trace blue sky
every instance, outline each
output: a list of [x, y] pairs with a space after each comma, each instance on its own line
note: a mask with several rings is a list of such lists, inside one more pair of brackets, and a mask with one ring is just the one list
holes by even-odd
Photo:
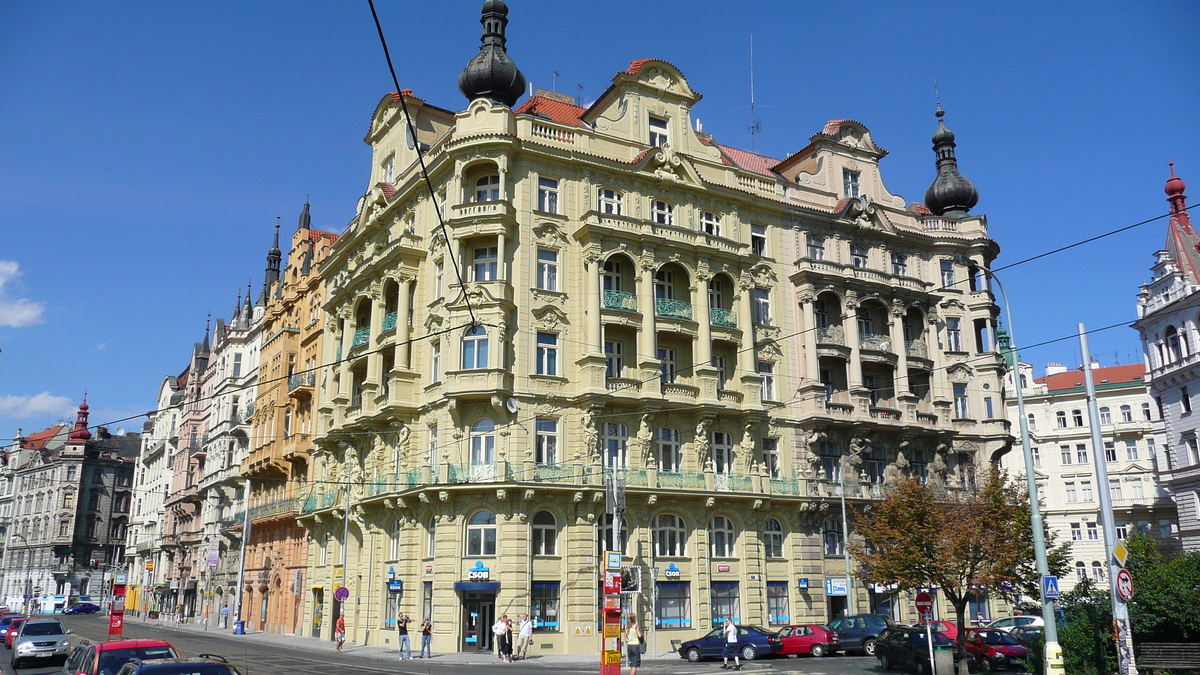
[[[369, 151], [362, 141], [374, 105], [391, 86], [366, 2], [0, 3], [0, 438], [41, 428], [71, 409], [87, 389], [95, 423], [150, 410], [161, 378], [181, 371], [209, 313], [227, 317], [249, 278], [258, 286], [276, 215], [291, 229], [308, 194], [316, 228], [342, 230], [367, 184]], [[848, 117], [864, 122], [890, 154], [882, 163], [889, 190], [918, 201], [933, 177], [934, 80], [959, 143], [960, 168], [978, 187], [1002, 264], [1164, 213], [1168, 155], [1200, 199], [1199, 6], [1188, 3], [856, 3], [845, 7], [777, 2], [669, 2], [512, 0], [509, 51], [535, 87], [550, 88], [557, 69], [557, 90], [590, 100], [635, 57], [671, 60], [705, 96], [693, 113], [723, 143], [748, 148], [749, 42], [754, 35], [761, 152], [781, 158], [798, 149], [829, 119]], [[1093, 328], [1134, 319], [1136, 291], [1166, 233], [1163, 221], [1005, 273], [1023, 345], [1071, 335], [1080, 320]], [[478, 1], [409, 3], [378, 1], [402, 86], [441, 107], [462, 108], [455, 77], [479, 46]], [[1106, 363], [1141, 358], [1136, 332], [1123, 327], [1090, 336], [1092, 349]], [[1067, 342], [1023, 352], [1039, 369], [1050, 360], [1078, 363], [1077, 343]]]

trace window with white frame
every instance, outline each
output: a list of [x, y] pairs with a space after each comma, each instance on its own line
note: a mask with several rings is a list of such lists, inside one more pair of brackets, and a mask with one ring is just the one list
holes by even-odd
[[735, 531], [732, 521], [724, 516], [714, 516], [710, 524], [710, 555], [714, 558], [728, 558], [735, 557]]
[[850, 244], [851, 260], [854, 267], [859, 268], [869, 268], [869, 253], [867, 248], [859, 244]]
[[1040, 467], [1040, 450], [1038, 446], [1031, 446], [1031, 455], [1034, 467]]
[[1195, 436], [1191, 436], [1185, 439], [1185, 443], [1187, 450], [1187, 458], [1189, 466], [1193, 465], [1200, 464], [1200, 447]]
[[771, 325], [770, 297], [770, 293], [768, 289], [756, 288], [753, 293], [754, 323], [761, 325]]
[[1088, 522], [1086, 528], [1087, 526], [1087, 539], [1090, 541], [1095, 541], [1099, 539], [1099, 530], [1096, 522]]
[[537, 287], [542, 290], [551, 291], [558, 291], [558, 250], [539, 248], [537, 251]]
[[953, 352], [962, 352], [962, 343], [961, 320], [956, 317], [950, 317], [946, 319], [946, 351]]
[[669, 125], [667, 119], [653, 116], [649, 116], [649, 145], [656, 147], [661, 147], [667, 145], [669, 141]]
[[398, 519], [393, 524], [390, 535], [390, 556], [389, 560], [398, 560], [400, 556], [400, 548], [403, 525], [402, 520]]
[[1116, 537], [1120, 540], [1125, 540], [1128, 536], [1128, 525], [1122, 523], [1115, 526], [1116, 533]]
[[602, 283], [604, 291], [614, 291], [618, 292], [622, 291], [621, 266], [621, 262], [610, 258], [603, 263], [603, 276]]
[[819, 236], [810, 234], [806, 236], [807, 258], [814, 260], [825, 260], [825, 239]]
[[942, 260], [940, 264], [942, 284], [944, 288], [953, 288], [956, 282], [955, 277], [954, 263], [950, 260]]
[[769, 477], [772, 478], [780, 478], [782, 473], [781, 469], [780, 456], [778, 450], [778, 439], [774, 438], [763, 438], [762, 444], [763, 463]]
[[536, 374], [541, 375], [557, 376], [557, 355], [558, 337], [556, 333], [538, 332], [536, 340]]
[[550, 512], [542, 510], [536, 513], [533, 519], [532, 525], [533, 555], [538, 556], [556, 556], [557, 523], [555, 517]]
[[538, 182], [538, 187], [537, 210], [542, 212], [555, 214], [559, 213], [558, 208], [558, 198], [559, 180], [545, 177], [539, 177]]
[[732, 438], [730, 434], [723, 432], [712, 432], [712, 450], [711, 448], [713, 466], [715, 473], [727, 475], [732, 473], [733, 455]]
[[767, 233], [765, 225], [751, 223], [751, 253], [756, 256], [763, 257], [767, 256]]
[[651, 205], [651, 211], [652, 219], [655, 223], [663, 225], [674, 225], [674, 206], [664, 200], [652, 200]]
[[891, 253], [892, 272], [894, 276], [908, 276], [908, 257], [899, 253]]
[[434, 266], [434, 298], [441, 298], [444, 293], [444, 289], [443, 285], [444, 281], [444, 264], [442, 260], [438, 260]]
[[471, 428], [469, 445], [470, 451], [470, 465], [490, 465], [494, 463], [495, 457], [495, 424], [489, 418], [481, 418], [474, 423]]
[[671, 514], [662, 514], [655, 519], [654, 534], [655, 542], [655, 555], [661, 557], [686, 557], [687, 530], [684, 522], [681, 517]]
[[1117, 452], [1115, 442], [1109, 441], [1104, 443], [1105, 458], [1107, 462], [1115, 462], [1117, 459]]
[[762, 379], [762, 390], [761, 398], [766, 401], [777, 401], [775, 383], [774, 364], [770, 362], [758, 362], [757, 367], [757, 371]]
[[1180, 396], [1181, 408], [1182, 413], [1190, 413], [1192, 409], [1188, 387], [1185, 386], [1181, 388]]
[[1084, 426], [1084, 422], [1083, 418], [1082, 411], [1078, 409], [1072, 410], [1072, 419], [1075, 427], [1080, 427]]
[[701, 226], [703, 231], [707, 234], [715, 236], [721, 236], [721, 222], [719, 216], [713, 212], [705, 211], [701, 211]]
[[1123, 493], [1120, 479], [1110, 479], [1109, 484], [1110, 498], [1113, 500], [1119, 500], [1123, 499]]
[[467, 537], [466, 556], [494, 556], [496, 552], [496, 519], [494, 513], [486, 510], [481, 510], [476, 512], [469, 518], [467, 528]]
[[1094, 581], [1101, 582], [1105, 579], [1105, 574], [1102, 565], [1099, 561], [1093, 561], [1091, 565], [1092, 577]]
[[1152, 421], [1151, 407], [1149, 403], [1142, 403], [1141, 408], [1144, 421]]
[[382, 167], [382, 182], [390, 184], [393, 184], [395, 179], [395, 156], [391, 154], [385, 161]]
[[843, 555], [843, 532], [841, 522], [832, 518], [826, 520], [823, 527], [824, 533], [824, 553], [828, 556]]
[[599, 190], [599, 210], [602, 214], [615, 215], [622, 215], [623, 209], [623, 194], [613, 189], [604, 188]]
[[1076, 452], [1076, 462], [1079, 464], [1086, 464], [1090, 461], [1086, 444], [1078, 444], [1075, 446]]
[[536, 433], [535, 444], [535, 463], [543, 465], [556, 465], [558, 457], [558, 420], [553, 418], [537, 418], [535, 424]]
[[969, 408], [969, 403], [967, 391], [967, 385], [962, 383], [956, 383], [953, 385], [954, 409], [956, 418], [963, 419], [970, 419]]
[[1067, 428], [1067, 419], [1065, 411], [1057, 411], [1055, 414], [1057, 428], [1062, 429]]
[[676, 382], [678, 373], [677, 369], [676, 350], [673, 348], [658, 348], [656, 352], [661, 363], [660, 374], [660, 380], [662, 384], [670, 384]]
[[1085, 502], [1089, 502], [1093, 501], [1092, 485], [1090, 481], [1081, 481], [1080, 486], [1080, 491], [1081, 501]]
[[852, 171], [848, 169], [843, 169], [843, 190], [844, 196], [851, 198], [855, 198], [860, 196], [860, 186], [859, 181], [860, 177], [860, 173], [856, 171]]
[[773, 559], [780, 559], [784, 557], [783, 548], [783, 529], [779, 521], [773, 518], [768, 518], [764, 523], [763, 535], [764, 553], [766, 558]]
[[1077, 501], [1076, 486], [1074, 482], [1065, 482], [1064, 487], [1065, 500], [1069, 503], [1073, 503]]
[[440, 362], [441, 356], [441, 349], [440, 342], [431, 342], [431, 382], [439, 382], [441, 374]]
[[1082, 528], [1080, 523], [1071, 523], [1070, 526], [1071, 533], [1071, 537], [1072, 541], [1083, 541], [1083, 535]]
[[1101, 425], [1108, 425], [1112, 423], [1112, 419], [1111, 412], [1110, 408], [1106, 407], [1102, 407], [1099, 409], [1100, 421]]
[[474, 326], [466, 331], [462, 343], [462, 369], [464, 370], [488, 368], [489, 356], [489, 342], [487, 333], [483, 326]]
[[727, 361], [725, 356], [714, 356], [711, 363], [717, 372], [717, 387], [718, 391], [724, 391], [727, 380]]
[[680, 437], [678, 429], [668, 428], [659, 428], [658, 433], [658, 449], [659, 471], [663, 473], [678, 473], [681, 467], [680, 444]]
[[1087, 572], [1085, 563], [1081, 561], [1076, 561], [1076, 573], [1077, 581], [1085, 581], [1087, 578]]
[[618, 341], [606, 340], [604, 343], [604, 349], [606, 361], [606, 378], [619, 378], [623, 377], [624, 370], [623, 357], [623, 343]]
[[1140, 477], [1134, 477], [1128, 479], [1130, 490], [1130, 497], [1136, 500], [1140, 500], [1144, 498], [1144, 489], [1143, 482]]
[[498, 269], [498, 246], [481, 246], [473, 249], [473, 265], [472, 267], [475, 281], [479, 282], [496, 280]]
[[494, 174], [480, 177], [476, 180], [475, 187], [475, 202], [495, 201], [499, 200], [499, 193], [500, 179], [499, 175]]
[[1127, 405], [1120, 406], [1121, 422], [1133, 422], [1133, 415], [1131, 406]]
[[601, 423], [601, 443], [604, 454], [604, 463], [606, 467], [614, 469], [623, 468], [627, 465], [627, 426], [617, 423]]

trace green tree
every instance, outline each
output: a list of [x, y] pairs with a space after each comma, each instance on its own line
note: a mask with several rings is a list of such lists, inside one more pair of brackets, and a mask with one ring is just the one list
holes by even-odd
[[1125, 541], [1132, 551], [1127, 566], [1133, 576], [1135, 593], [1129, 604], [1130, 618], [1135, 643], [1148, 642], [1200, 642], [1200, 553], [1184, 553], [1164, 563], [1155, 561], [1160, 560], [1157, 545], [1152, 537], [1138, 533]]
[[[1014, 577], [1006, 595], [1012, 605], [1023, 610], [1041, 614], [1040, 594], [1041, 576], [1037, 569], [1032, 532], [1032, 512], [1027, 485], [1023, 480], [1017, 480], [1014, 487], [1019, 505], [1017, 527], [1027, 547], [1016, 566]], [[1047, 556], [1048, 574], [1063, 577], [1069, 573], [1071, 560], [1071, 545], [1070, 541], [1058, 542], [1049, 528], [1047, 520], [1043, 519], [1042, 526]], [[1020, 602], [1021, 597], [1033, 598], [1035, 602]]]
[[1082, 579], [1070, 592], [1063, 594], [1060, 602], [1068, 620], [1059, 624], [1058, 633], [1066, 675], [1108, 675], [1117, 669], [1117, 653], [1113, 630], [1111, 601], [1107, 590], [1097, 590], [1090, 579]]
[[970, 596], [980, 588], [998, 591], [1014, 582], [1020, 566], [1031, 553], [1029, 535], [1021, 532], [1021, 503], [1021, 491], [998, 472], [992, 470], [974, 491], [952, 490], [932, 485], [923, 485], [911, 479], [893, 485], [884, 498], [864, 512], [856, 511], [858, 522], [856, 529], [863, 541], [850, 548], [862, 565], [864, 582], [895, 584], [902, 590], [910, 590], [933, 583], [954, 609], [959, 630], [958, 650], [962, 664], [967, 662], [965, 642], [966, 613]]

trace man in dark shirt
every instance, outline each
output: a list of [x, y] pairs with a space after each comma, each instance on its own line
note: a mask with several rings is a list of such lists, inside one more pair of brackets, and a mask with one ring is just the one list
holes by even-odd
[[410, 642], [408, 632], [408, 625], [409, 621], [407, 615], [401, 614], [397, 620], [397, 627], [399, 635], [399, 660], [412, 659]]

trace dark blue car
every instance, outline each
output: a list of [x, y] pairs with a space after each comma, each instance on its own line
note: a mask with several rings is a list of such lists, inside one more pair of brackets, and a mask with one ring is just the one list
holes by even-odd
[[67, 615], [78, 614], [89, 614], [101, 611], [101, 607], [95, 604], [88, 602], [82, 602], [74, 605], [63, 610], [62, 613]]
[[[776, 653], [782, 646], [781, 638], [774, 632], [762, 627], [750, 625], [738, 625], [738, 644], [741, 660], [749, 660]], [[721, 658], [725, 645], [723, 628], [717, 627], [703, 637], [685, 642], [680, 646], [678, 651], [681, 657], [691, 662], [698, 662], [706, 658]]]

